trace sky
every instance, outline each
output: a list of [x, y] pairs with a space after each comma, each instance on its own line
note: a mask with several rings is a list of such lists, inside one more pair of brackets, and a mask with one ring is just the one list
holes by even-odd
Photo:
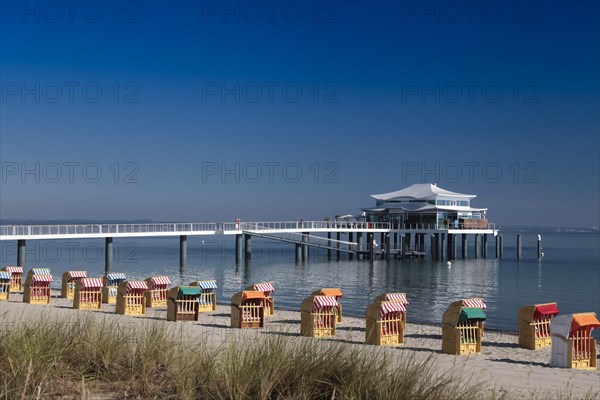
[[600, 225], [600, 7], [597, 1], [528, 1], [518, 2], [462, 1], [72, 1], [0, 1], [0, 219], [150, 219], [159, 221], [318, 220], [338, 214], [356, 214], [375, 203], [369, 195], [397, 190], [414, 183], [435, 182], [444, 189], [478, 195], [471, 205], [488, 208], [488, 218], [498, 226], [518, 225], [591, 227]]

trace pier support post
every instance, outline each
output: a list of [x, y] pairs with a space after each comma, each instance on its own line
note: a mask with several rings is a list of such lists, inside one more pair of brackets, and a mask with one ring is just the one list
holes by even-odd
[[25, 268], [26, 256], [26, 241], [24, 240], [18, 240], [17, 243], [17, 266], [24, 268]]
[[482, 250], [482, 256], [485, 260], [487, 257], [487, 234], [483, 234], [482, 241], [483, 239]]
[[500, 247], [501, 237], [502, 236], [498, 235], [495, 238], [496, 255], [496, 259], [500, 259], [501, 258], [500, 255], [501, 251]]
[[521, 238], [521, 234], [517, 235], [517, 243], [516, 254], [517, 260], [520, 260], [521, 258], [521, 247], [522, 243]]
[[503, 239], [502, 235], [498, 235], [499, 239], [499, 258], [503, 258]]
[[340, 258], [341, 254], [339, 250], [339, 249], [341, 246], [341, 233], [339, 232], [336, 233], [337, 247], [338, 249], [336, 253], [338, 254], [336, 255], [337, 261], [340, 261]]
[[465, 259], [466, 257], [467, 237], [467, 235], [466, 234], [462, 234], [461, 237], [461, 255], [462, 259]]
[[410, 251], [411, 241], [411, 234], [409, 233], [405, 233], [405, 243], [404, 245], [406, 249], [406, 251]]
[[432, 234], [430, 237], [430, 250], [432, 259], [434, 259], [436, 258], [435, 249], [436, 244], [435, 241], [436, 241], [435, 234]]
[[441, 233], [440, 253], [440, 257], [442, 260], [446, 259], [446, 248], [447, 234], [445, 233]]
[[403, 259], [405, 258], [405, 254], [406, 248], [405, 250], [404, 236], [400, 234], [398, 237], [399, 242], [398, 243], [398, 247], [400, 250], [400, 255], [401, 259]]
[[[348, 250], [350, 250], [349, 255], [349, 260], [353, 260], [354, 256], [353, 252], [352, 251], [352, 244], [349, 243], [348, 246]], [[348, 235], [348, 242], [353, 242], [353, 232], [349, 232]]]
[[[357, 238], [358, 250], [361, 251], [362, 251], [363, 240], [362, 233], [358, 232], [357, 233]], [[363, 255], [361, 253], [357, 253], [357, 260], [359, 260], [363, 259]]]
[[251, 235], [249, 234], [244, 234], [244, 239], [245, 261], [250, 261], [251, 259]]
[[235, 258], [236, 264], [240, 263], [242, 259], [242, 234], [236, 234], [235, 243]]
[[372, 233], [368, 233], [367, 236], [367, 241], [368, 257], [371, 262], [375, 261], [374, 260], [374, 253], [375, 251], [373, 243], [374, 238], [374, 234]]
[[457, 236], [458, 235], [454, 234], [452, 236], [452, 255], [453, 259], [456, 259], [457, 257]]
[[439, 258], [439, 248], [440, 234], [438, 233], [434, 233], [436, 234], [433, 234], [434, 239], [433, 252], [433, 258], [436, 260], [440, 259]]
[[395, 231], [393, 235], [394, 249], [394, 254], [395, 258], [397, 256], [399, 247], [398, 246], [398, 233], [396, 232]]
[[538, 259], [542, 257], [542, 242], [541, 235], [538, 234], [537, 239], [537, 255]]
[[185, 235], [180, 235], [179, 248], [180, 257], [179, 264], [180, 272], [184, 271], [185, 268], [187, 263], [187, 236]]
[[328, 244], [327, 254], [328, 260], [331, 258], [331, 252], [332, 254], [331, 246], [332, 248], [331, 237], [331, 232], [327, 232], [327, 236], [328, 240], [327, 244]]
[[302, 248], [302, 260], [303, 262], [307, 262], [309, 257], [308, 252], [308, 234], [307, 232], [303, 232], [302, 237], [302, 243], [303, 241]]
[[454, 239], [454, 235], [452, 234], [447, 234], [447, 259], [449, 260], [453, 260], [454, 258], [453, 249], [454, 251], [454, 244], [453, 246]]
[[479, 256], [479, 234], [475, 234], [474, 237], [474, 258], [478, 258]]
[[385, 234], [385, 256], [387, 261], [389, 262], [390, 257], [391, 253], [391, 239], [389, 234]]
[[295, 246], [295, 261], [296, 263], [300, 263], [302, 260], [302, 245], [298, 243], [296, 243]]
[[105, 240], [105, 274], [110, 273], [112, 269], [113, 255], [113, 238], [111, 237], [106, 237]]

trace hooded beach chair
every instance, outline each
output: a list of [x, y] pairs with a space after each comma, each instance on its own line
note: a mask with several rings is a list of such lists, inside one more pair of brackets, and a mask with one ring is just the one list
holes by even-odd
[[453, 302], [443, 314], [442, 329], [442, 352], [449, 354], [464, 355], [475, 352], [477, 353], [481, 352], [481, 348], [483, 333], [483, 322], [486, 318], [484, 310], [486, 306], [482, 299], [465, 299], [459, 301]]
[[199, 312], [207, 312], [216, 310], [216, 295], [217, 285], [216, 280], [204, 280], [200, 281], [194, 281], [189, 284], [189, 286], [195, 286], [199, 288], [202, 293], [198, 299], [199, 307]]
[[264, 325], [264, 309], [263, 304], [265, 296], [263, 292], [259, 291], [242, 291], [235, 293], [231, 300], [231, 327], [238, 328], [262, 328]]
[[383, 294], [375, 298], [374, 303], [386, 301], [391, 302], [396, 302], [401, 303], [404, 307], [405, 311], [401, 313], [402, 321], [402, 327], [404, 331], [406, 328], [406, 321], [407, 319], [406, 310], [409, 303], [407, 297], [406, 293], [386, 293], [388, 294]]
[[182, 286], [171, 288], [169, 291], [167, 305], [167, 321], [195, 321], [198, 319], [199, 309], [199, 301], [201, 294], [201, 289], [196, 285], [192, 286]]
[[146, 293], [146, 306], [149, 308], [167, 306], [168, 286], [171, 282], [169, 276], [155, 276], [146, 279], [147, 284], [149, 289]]
[[301, 305], [301, 335], [303, 336], [319, 338], [335, 336], [336, 332], [336, 324], [338, 317], [338, 311], [339, 304], [334, 296], [312, 295], [304, 299]]
[[10, 296], [11, 286], [11, 272], [5, 271], [0, 271], [0, 300], [9, 300]]
[[265, 316], [274, 316], [274, 300], [272, 294], [275, 290], [272, 283], [268, 282], [269, 283], [260, 283], [248, 286], [246, 290], [256, 291], [260, 291], [264, 293], [265, 297], [263, 303], [264, 310]]
[[552, 343], [552, 338], [550, 332], [550, 325], [552, 320], [559, 312], [556, 303], [543, 303], [545, 304], [530, 305], [521, 307], [518, 312], [519, 334], [519, 346], [523, 348], [535, 350], [544, 347], [549, 347]]
[[114, 312], [124, 315], [144, 315], [146, 308], [146, 301], [145, 297], [148, 290], [148, 285], [146, 281], [124, 281], [119, 284], [117, 292], [116, 308]]
[[87, 271], [69, 271], [62, 274], [61, 297], [68, 299], [73, 299], [75, 290], [76, 283], [79, 279], [87, 277]]
[[585, 369], [597, 369], [597, 350], [596, 341], [591, 335], [592, 330], [600, 327], [600, 323], [597, 318], [595, 313], [591, 312], [558, 316], [553, 319], [551, 323], [550, 328], [552, 339], [552, 345], [550, 365], [554, 367]]
[[103, 303], [112, 304], [116, 304], [118, 286], [127, 279], [125, 273], [109, 273], [104, 275], [103, 279], [103, 283], [102, 296]]
[[22, 291], [22, 286], [23, 268], [19, 266], [7, 266], [3, 268], [3, 271], [11, 273], [11, 279], [10, 292], [18, 292]]
[[340, 301], [343, 295], [340, 288], [321, 288], [323, 289], [316, 290], [311, 293], [311, 295], [316, 295], [334, 297], [338, 305], [334, 311], [336, 313], [337, 323], [342, 322], [342, 305]]
[[404, 343], [404, 335], [406, 320], [406, 306], [408, 303], [405, 294], [394, 293], [385, 295], [378, 296], [372, 304], [368, 305], [365, 313], [366, 319], [366, 343], [377, 345], [396, 345]]
[[30, 270], [29, 269], [24, 286], [23, 302], [31, 304], [50, 304], [51, 293], [50, 284], [52, 283], [53, 279], [49, 269], [45, 268], [34, 268]]
[[83, 310], [100, 310], [102, 305], [102, 293], [103, 283], [101, 278], [88, 278], [86, 277], [77, 279], [73, 297], [73, 308]]

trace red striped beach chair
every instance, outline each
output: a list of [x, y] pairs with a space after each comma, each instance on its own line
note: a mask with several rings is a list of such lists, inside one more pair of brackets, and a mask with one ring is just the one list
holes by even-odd
[[336, 317], [338, 323], [342, 323], [342, 305], [340, 301], [343, 295], [340, 288], [322, 288], [311, 293], [311, 295], [331, 296], [335, 298], [338, 305], [335, 309]]
[[29, 269], [24, 286], [23, 302], [31, 304], [50, 304], [51, 292], [50, 285], [53, 281], [53, 277], [50, 273], [50, 269], [44, 268], [34, 268], [30, 270]]
[[101, 278], [81, 278], [76, 281], [73, 299], [73, 308], [83, 310], [100, 310], [102, 305], [102, 293], [103, 283]]
[[76, 283], [79, 279], [87, 277], [87, 271], [69, 271], [62, 274], [61, 297], [68, 299], [73, 299], [75, 290]]
[[146, 307], [150, 308], [157, 307], [162, 307], [167, 305], [168, 287], [171, 282], [169, 276], [156, 276], [145, 279], [147, 283], [149, 289], [146, 293]]
[[146, 298], [145, 300], [146, 293], [149, 289], [146, 281], [125, 281], [118, 285], [115, 313], [126, 315], [144, 315], [146, 310]]
[[301, 305], [301, 335], [303, 336], [319, 338], [335, 336], [336, 330], [336, 324], [338, 320], [338, 314], [339, 304], [334, 296], [312, 295], [304, 299]]
[[377, 345], [398, 345], [404, 343], [404, 335], [406, 320], [406, 306], [408, 303], [405, 294], [399, 294], [395, 293], [377, 297], [375, 302], [369, 305], [366, 310], [366, 343]]

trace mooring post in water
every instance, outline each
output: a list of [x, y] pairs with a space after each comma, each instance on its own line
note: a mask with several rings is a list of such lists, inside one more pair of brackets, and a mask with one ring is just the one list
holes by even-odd
[[517, 235], [517, 246], [516, 250], [517, 260], [520, 260], [521, 258], [521, 243], [522, 245], [521, 238], [521, 234]]
[[185, 235], [180, 235], [180, 261], [179, 265], [180, 271], [186, 270], [185, 269], [187, 262], [187, 236]]
[[541, 235], [538, 234], [537, 239], [537, 254], [538, 258], [541, 258], [542, 256], [543, 255], [541, 241], [542, 243]]
[[26, 241], [24, 240], [18, 240], [17, 243], [17, 266], [24, 268], [25, 267], [26, 253]]
[[113, 253], [113, 239], [112, 237], [108, 237], [106, 238], [105, 239], [105, 274], [106, 274], [110, 273], [112, 269]]

